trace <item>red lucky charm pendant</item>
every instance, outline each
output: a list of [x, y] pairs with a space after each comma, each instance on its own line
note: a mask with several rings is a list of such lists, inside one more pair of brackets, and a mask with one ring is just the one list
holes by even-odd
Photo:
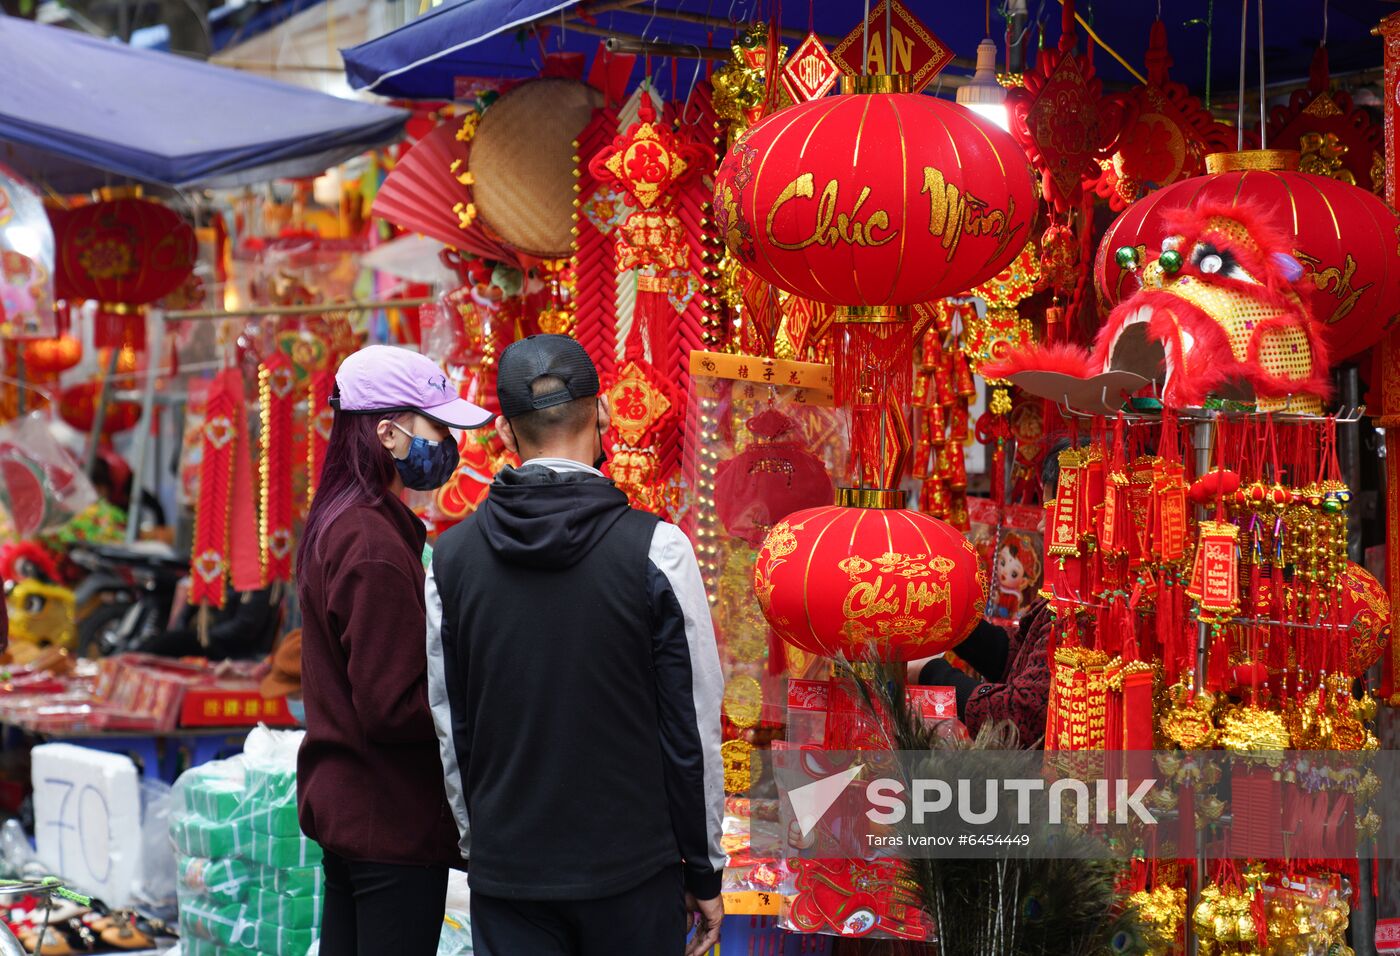
[[1041, 174], [1045, 198], [1062, 215], [1078, 205], [1086, 183], [1094, 181], [1101, 173], [1101, 165], [1121, 128], [1122, 106], [1104, 95], [1090, 58], [1073, 54], [1076, 37], [1074, 1], [1063, 0], [1062, 33], [1057, 50], [1040, 50], [1035, 67], [1025, 75], [1025, 88], [1008, 90], [1007, 97], [1012, 116], [1011, 131]]
[[293, 407], [297, 398], [295, 377], [291, 361], [282, 352], [275, 352], [259, 367], [259, 408], [261, 428], [259, 438], [259, 467], [261, 474], [261, 508], [259, 532], [262, 566], [267, 581], [291, 580], [294, 539], [293, 468], [292, 451]]
[[1112, 209], [1120, 211], [1152, 191], [1204, 172], [1206, 154], [1233, 149], [1236, 140], [1230, 128], [1216, 121], [1183, 84], [1169, 81], [1168, 70], [1172, 63], [1163, 22], [1159, 20], [1152, 25], [1146, 60], [1148, 80], [1123, 96], [1124, 124], [1114, 152], [1094, 186], [1098, 195], [1108, 199]]
[[683, 140], [667, 124], [658, 123], [651, 93], [641, 93], [638, 121], [592, 158], [588, 170], [602, 183], [614, 183], [637, 209], [618, 227], [616, 241], [619, 270], [638, 269], [636, 319], [627, 348], [629, 356], [655, 360], [661, 357], [662, 330], [676, 315], [670, 298], [684, 296], [689, 287], [689, 252], [685, 228], [674, 209], [680, 186], [708, 163], [709, 151], [700, 144]]
[[829, 92], [841, 74], [840, 69], [815, 33], [810, 33], [782, 69], [781, 79], [784, 89], [795, 104], [822, 97]]
[[229, 535], [236, 456], [239, 445], [240, 420], [242, 416], [242, 384], [237, 370], [224, 370], [210, 382], [205, 403], [205, 421], [200, 433], [201, 455], [199, 469], [199, 487], [191, 565], [190, 603], [222, 608], [225, 600], [225, 588], [230, 566]]

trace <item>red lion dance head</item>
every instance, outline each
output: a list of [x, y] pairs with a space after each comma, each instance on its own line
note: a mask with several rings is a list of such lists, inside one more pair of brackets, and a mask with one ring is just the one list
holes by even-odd
[[1296, 285], [1303, 277], [1302, 267], [1288, 251], [1290, 244], [1249, 208], [1210, 205], [1179, 211], [1167, 221], [1169, 232], [1157, 256], [1143, 266], [1140, 248], [1119, 250], [1119, 261], [1126, 268], [1140, 267], [1141, 290], [1114, 308], [1098, 335], [1092, 353], [1061, 348], [1023, 351], [986, 372], [1005, 378], [1019, 373], [1053, 371], [1088, 381], [1115, 379], [1112, 373], [1131, 372], [1158, 383], [1164, 403], [1172, 407], [1200, 406], [1209, 396], [1251, 402], [1262, 410], [1321, 411], [1321, 402], [1329, 395], [1328, 358], [1322, 327], [1314, 320]]

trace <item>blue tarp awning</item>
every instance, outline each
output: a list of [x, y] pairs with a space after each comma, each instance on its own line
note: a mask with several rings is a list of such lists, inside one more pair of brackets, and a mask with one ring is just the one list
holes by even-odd
[[[568, 29], [565, 21], [591, 7], [599, 12], [586, 18], [594, 28], [666, 43], [726, 47], [735, 33], [723, 23], [726, 19], [737, 25], [764, 19], [773, 4], [757, 0], [649, 0], [627, 6], [555, 0], [446, 0], [441, 5], [392, 32], [342, 51], [350, 84], [387, 96], [430, 99], [452, 98], [456, 77], [521, 77], [538, 75], [544, 53], [561, 49], [590, 55], [598, 47], [599, 36]], [[1265, 49], [1269, 82], [1305, 80], [1328, 11], [1327, 46], [1334, 75], [1381, 65], [1381, 41], [1368, 35], [1371, 28], [1396, 7], [1382, 0], [1296, 0], [1270, 0], [1265, 6]], [[1160, 6], [1175, 61], [1170, 75], [1200, 95], [1210, 83], [1214, 102], [1234, 102], [1240, 39], [1240, 6], [1205, 0], [1173, 0]], [[1092, 3], [1079, 0], [1078, 11], [1091, 21], [1097, 34], [1141, 72], [1151, 25], [1160, 7], [1152, 2]], [[905, 5], [959, 56], [970, 60], [986, 31], [984, 2], [949, 3], [945, 0], [904, 0]], [[781, 4], [783, 28], [805, 34], [812, 16], [818, 34], [843, 37], [859, 22], [864, 5], [858, 0], [817, 0]], [[1031, 18], [1040, 17], [1052, 44], [1059, 38], [1060, 3], [1027, 0]], [[1101, 49], [1095, 51], [1095, 64], [1106, 82], [1126, 87], [1138, 81]], [[1256, 82], [1257, 15], [1252, 4], [1247, 37], [1250, 83]], [[704, 15], [719, 26], [668, 19], [667, 11]], [[996, 17], [999, 0], [993, 3], [992, 31], [1002, 53], [1004, 25]], [[658, 86], [668, 86], [670, 66], [652, 59]], [[692, 64], [684, 65], [679, 79], [688, 84]], [[1037, 39], [1033, 26], [1028, 41], [1033, 48]], [[524, 29], [539, 21], [542, 31]], [[799, 40], [784, 39], [791, 50]]]
[[[522, 28], [552, 14], [574, 15], [579, 0], [449, 0], [398, 29], [342, 52], [350, 85], [388, 96], [451, 99], [455, 76], [522, 77], [538, 75], [542, 49], [533, 37], [521, 38]], [[597, 47], [598, 38], [575, 33], [587, 51]]]
[[0, 15], [0, 63], [4, 63], [4, 80], [0, 84], [0, 162], [59, 191], [76, 191], [126, 179], [170, 186], [228, 186], [276, 178], [312, 175], [399, 135], [408, 114], [396, 109], [344, 99], [169, 54], [144, 51], [72, 31]]

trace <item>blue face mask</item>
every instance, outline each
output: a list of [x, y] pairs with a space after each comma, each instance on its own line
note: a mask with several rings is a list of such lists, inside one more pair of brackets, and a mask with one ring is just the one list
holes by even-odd
[[457, 467], [459, 460], [458, 448], [454, 441], [439, 442], [429, 441], [413, 434], [396, 423], [390, 424], [410, 437], [411, 441], [405, 458], [394, 458], [395, 465], [405, 486], [413, 490], [428, 491], [441, 487], [450, 479]]

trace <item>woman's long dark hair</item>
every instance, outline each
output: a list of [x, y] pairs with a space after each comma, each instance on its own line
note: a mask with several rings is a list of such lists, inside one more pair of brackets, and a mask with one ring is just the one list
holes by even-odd
[[359, 504], [378, 505], [386, 498], [396, 473], [392, 456], [381, 443], [377, 433], [378, 422], [389, 416], [335, 411], [319, 483], [305, 525], [297, 557], [298, 567], [304, 567], [306, 561], [321, 558], [318, 546], [327, 529], [348, 509]]

